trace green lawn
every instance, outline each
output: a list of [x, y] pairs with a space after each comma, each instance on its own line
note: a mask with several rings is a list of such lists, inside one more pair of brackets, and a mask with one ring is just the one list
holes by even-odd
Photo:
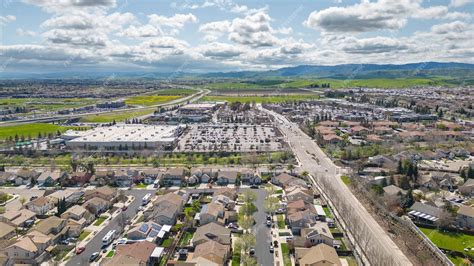
[[57, 110], [76, 108], [89, 105], [95, 104], [97, 101], [97, 99], [85, 98], [68, 98], [64, 99], [54, 98], [0, 98], [0, 108], [7, 108], [23, 107], [27, 108], [27, 111], [35, 111], [36, 113], [40, 113], [50, 111], [59, 111]]
[[355, 258], [352, 256], [343, 256], [339, 258], [344, 259], [347, 261], [348, 265], [349, 266], [357, 266], [357, 262]]
[[233, 250], [232, 259], [232, 266], [238, 266], [240, 265], [241, 255], [241, 251], [240, 246], [236, 246]]
[[194, 234], [195, 233], [193, 233], [186, 231], [180, 240], [178, 244], [180, 246], [184, 246], [188, 245]]
[[106, 256], [108, 258], [110, 258], [114, 256], [115, 252], [116, 251], [112, 250], [108, 252]]
[[167, 238], [169, 239], [164, 240], [161, 245], [161, 247], [167, 248], [171, 246], [172, 242], [172, 239]]
[[95, 226], [98, 226], [102, 224], [102, 223], [108, 218], [104, 216], [100, 216], [99, 219], [98, 217], [94, 223]]
[[323, 207], [324, 210], [327, 218], [333, 218], [333, 216], [328, 207]]
[[281, 243], [281, 246], [282, 254], [284, 262], [284, 266], [292, 266], [289, 252], [288, 244], [286, 243]]
[[32, 124], [27, 124], [1, 127], [0, 134], [0, 140], [4, 140], [10, 137], [14, 138], [16, 134], [20, 139], [22, 136], [26, 139], [31, 138], [35, 140], [40, 132], [42, 136], [46, 136], [49, 134], [55, 134], [59, 131], [61, 133], [69, 129], [75, 129], [75, 127], [66, 127], [53, 124], [43, 123], [30, 123]]
[[469, 260], [466, 259], [461, 257], [450, 255], [448, 255], [448, 258], [457, 266], [468, 266], [472, 265]]
[[233, 102], [250, 103], [254, 102], [259, 103], [276, 103], [292, 101], [298, 101], [315, 99], [319, 99], [319, 95], [287, 95], [269, 96], [265, 96], [260, 96], [206, 96], [202, 98], [202, 101], [222, 101]]
[[124, 101], [128, 105], [152, 106], [159, 104], [164, 103], [177, 99], [181, 98], [181, 96], [174, 95], [137, 95], [139, 96], [134, 96]]
[[93, 115], [87, 116], [80, 119], [81, 122], [98, 123], [103, 123], [112, 122], [115, 120], [116, 122], [120, 122], [125, 120], [134, 118], [153, 113], [156, 109], [154, 108], [148, 108], [144, 109], [136, 110], [129, 111], [117, 112], [105, 114]]
[[278, 228], [281, 229], [285, 229], [285, 220], [283, 215], [282, 214], [278, 214], [280, 215], [277, 215], [277, 220]]
[[83, 231], [82, 231], [78, 238], [80, 241], [81, 241], [87, 238], [87, 236], [92, 232], [85, 230]]
[[350, 185], [352, 181], [348, 176], [342, 175], [341, 178], [344, 184], [349, 185]]
[[136, 184], [135, 187], [138, 188], [145, 188], [149, 185], [141, 183], [140, 183], [138, 184]]
[[420, 230], [436, 245], [441, 248], [451, 250], [458, 251], [469, 255], [474, 257], [474, 251], [467, 251], [469, 252], [464, 251], [464, 248], [474, 248], [474, 236], [462, 233], [448, 232], [441, 231], [437, 229], [433, 229], [420, 227]]

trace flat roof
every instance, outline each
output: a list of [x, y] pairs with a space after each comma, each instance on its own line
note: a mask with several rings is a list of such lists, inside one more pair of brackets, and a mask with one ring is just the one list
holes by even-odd
[[69, 141], [70, 143], [93, 142], [149, 142], [168, 141], [172, 141], [176, 139], [178, 130], [181, 126], [171, 125], [154, 125], [132, 124], [119, 124], [108, 127], [98, 127], [87, 131], [82, 135], [74, 139]]

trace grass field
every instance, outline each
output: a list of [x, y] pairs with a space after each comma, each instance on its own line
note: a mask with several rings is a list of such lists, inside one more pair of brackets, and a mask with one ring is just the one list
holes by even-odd
[[461, 252], [469, 255], [474, 256], [474, 251], [469, 251], [467, 252], [463, 250], [466, 248], [474, 248], [474, 236], [461, 233], [449, 232], [445, 232], [437, 229], [433, 229], [420, 227], [420, 230], [437, 246], [444, 249], [452, 250]]
[[68, 98], [64, 99], [50, 98], [0, 98], [0, 107], [4, 108], [8, 107], [12, 108], [19, 107], [26, 107], [30, 110], [45, 111], [55, 111], [59, 110], [72, 108], [76, 108], [93, 104], [97, 103], [97, 99], [87, 98]]
[[120, 122], [126, 120], [153, 113], [155, 110], [155, 108], [149, 108], [145, 109], [131, 111], [128, 111], [113, 113], [87, 116], [80, 119], [81, 122], [98, 123], [103, 123], [112, 122], [115, 120], [116, 122]]
[[344, 184], [349, 185], [350, 185], [352, 181], [351, 180], [348, 176], [343, 175], [342, 177], [341, 175], [341, 178]]
[[127, 99], [125, 102], [128, 106], [129, 105], [150, 106], [168, 102], [174, 100], [181, 98], [183, 96], [171, 95], [138, 95], [140, 96], [135, 96]]
[[58, 132], [63, 132], [69, 129], [73, 129], [76, 127], [66, 127], [52, 124], [44, 123], [33, 123], [31, 124], [27, 124], [11, 126], [0, 127], [0, 140], [4, 140], [10, 137], [15, 137], [15, 135], [22, 136], [26, 138], [30, 137], [32, 138], [36, 138], [40, 132], [44, 137], [45, 136], [51, 133], [54, 134]]
[[189, 232], [185, 232], [181, 239], [180, 240], [178, 244], [180, 246], [184, 246], [188, 245], [190, 241], [193, 237], [194, 233]]
[[434, 77], [432, 78], [388, 78], [354, 79], [296, 79], [292, 80], [276, 79], [263, 80], [256, 82], [237, 81], [233, 82], [220, 82], [207, 84], [206, 87], [212, 90], [226, 89], [251, 89], [274, 88], [297, 88], [308, 87], [316, 84], [321, 87], [321, 83], [329, 83], [331, 88], [367, 87], [386, 88], [401, 88], [417, 86], [436, 85], [452, 86], [453, 84], [448, 79], [440, 77]]
[[285, 229], [285, 223], [284, 216], [280, 214], [278, 215], [277, 216], [277, 224], [279, 229]]
[[283, 95], [279, 96], [206, 96], [202, 98], [202, 101], [222, 101], [233, 102], [250, 103], [254, 102], [259, 103], [277, 103], [291, 101], [299, 101], [304, 100], [319, 99], [319, 96], [315, 95]]
[[324, 210], [327, 217], [332, 219], [333, 217], [328, 207], [323, 207]]

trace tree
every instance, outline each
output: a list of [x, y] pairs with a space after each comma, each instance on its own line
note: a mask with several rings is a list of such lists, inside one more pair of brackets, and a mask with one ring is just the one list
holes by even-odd
[[254, 224], [254, 220], [252, 216], [249, 216], [240, 214], [238, 218], [238, 224], [243, 228], [245, 232], [251, 228], [252, 228], [253, 224]]
[[397, 172], [398, 174], [402, 174], [403, 173], [403, 169], [402, 162], [401, 160], [398, 160]]
[[290, 171], [291, 174], [293, 174], [293, 171], [295, 168], [293, 164], [289, 164], [287, 167], [287, 170]]
[[277, 197], [271, 196], [269, 196], [265, 198], [264, 203], [264, 207], [266, 212], [269, 213], [274, 213], [278, 208], [279, 200]]
[[248, 233], [246, 233], [242, 235], [242, 237], [237, 240], [236, 244], [244, 253], [248, 253], [250, 250], [250, 249], [254, 247], [256, 243], [256, 239], [255, 235]]
[[23, 197], [21, 197], [20, 200], [21, 205], [24, 206], [25, 202], [26, 204], [26, 199]]
[[402, 197], [400, 205], [403, 209], [407, 209], [411, 207], [414, 204], [413, 191], [412, 189], [409, 189], [406, 194], [407, 195], [402, 196]]

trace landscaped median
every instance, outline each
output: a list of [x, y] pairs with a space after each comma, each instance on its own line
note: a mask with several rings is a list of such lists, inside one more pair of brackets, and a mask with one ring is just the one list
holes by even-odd
[[280, 215], [277, 215], [277, 220], [278, 228], [281, 229], [285, 229], [286, 224], [285, 223], [285, 219], [283, 215], [282, 214], [278, 214]]
[[82, 231], [78, 238], [78, 240], [82, 241], [84, 240], [90, 235], [91, 231], [85, 230], [83, 231]]

